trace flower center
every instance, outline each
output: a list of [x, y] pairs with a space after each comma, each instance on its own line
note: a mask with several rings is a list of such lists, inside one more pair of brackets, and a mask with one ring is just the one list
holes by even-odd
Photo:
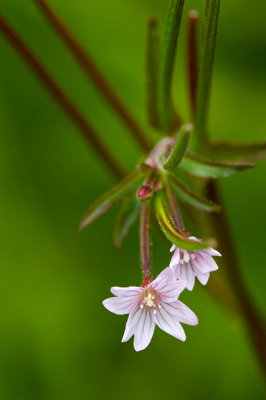
[[187, 250], [182, 250], [181, 252], [181, 256], [183, 257], [180, 261], [181, 264], [187, 263], [196, 258], [195, 254], [191, 252], [185, 251]]
[[161, 308], [161, 306], [158, 302], [158, 297], [157, 292], [152, 289], [146, 289], [142, 294], [141, 298], [142, 300], [140, 304], [140, 308], [143, 309], [144, 307], [148, 307], [149, 309], [153, 309], [153, 313], [156, 314], [157, 312], [157, 307], [160, 308]]

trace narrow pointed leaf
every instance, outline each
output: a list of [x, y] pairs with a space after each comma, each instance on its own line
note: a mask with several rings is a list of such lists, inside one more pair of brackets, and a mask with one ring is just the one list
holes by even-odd
[[172, 0], [169, 12], [164, 35], [162, 57], [162, 62], [159, 83], [159, 105], [161, 124], [166, 133], [172, 131], [177, 125], [180, 119], [175, 112], [173, 108], [171, 93], [171, 88], [177, 43], [183, 8], [184, 0]]
[[170, 242], [174, 244], [180, 248], [192, 251], [197, 250], [203, 249], [209, 247], [204, 243], [200, 242], [196, 242], [185, 237], [176, 229], [173, 223], [167, 208], [167, 203], [161, 191], [156, 195], [154, 204], [155, 206], [155, 210], [158, 221], [165, 235]]
[[197, 142], [197, 147], [199, 151], [203, 148], [205, 139], [207, 134], [207, 120], [212, 74], [215, 49], [219, 10], [220, 4], [220, 0], [206, 0], [206, 5], [202, 23], [202, 29], [200, 53], [197, 91], [196, 102], [196, 113], [195, 122], [196, 134], [195, 139]]
[[221, 206], [207, 199], [200, 196], [185, 185], [177, 176], [173, 174], [169, 174], [169, 176], [173, 185], [173, 188], [178, 198], [179, 198], [184, 202], [198, 209], [210, 212], [220, 212], [221, 210]]
[[129, 175], [96, 200], [89, 208], [84, 216], [80, 222], [79, 229], [82, 229], [104, 213], [111, 207], [119, 201], [128, 193], [136, 187], [136, 183], [143, 177], [143, 172], [138, 170]]
[[141, 202], [137, 200], [135, 195], [128, 197], [123, 200], [121, 207], [118, 213], [114, 229], [113, 236], [114, 245], [119, 248], [123, 247], [122, 246], [122, 242], [129, 232], [130, 229], [136, 220], [137, 216], [139, 215], [140, 207]]
[[223, 142], [219, 142], [210, 145], [209, 152], [213, 158], [221, 160], [246, 161], [258, 161], [266, 158], [266, 142], [258, 143], [237, 143]]
[[160, 122], [158, 106], [158, 79], [159, 75], [160, 53], [160, 46], [158, 30], [158, 21], [154, 18], [150, 18], [148, 22], [147, 52], [146, 65], [146, 70], [147, 78], [146, 76], [147, 100], [147, 104], [148, 120], [151, 126], [155, 128], [160, 129]]
[[185, 124], [179, 130], [176, 143], [170, 155], [164, 164], [164, 168], [169, 171], [175, 171], [178, 166], [182, 160], [187, 151], [191, 132], [192, 130], [192, 125], [190, 124]]
[[213, 160], [197, 155], [193, 153], [189, 152], [180, 164], [180, 168], [185, 171], [192, 175], [204, 178], [211, 178], [215, 179], [220, 178], [224, 178], [241, 171], [254, 167], [254, 164], [250, 163], [237, 163], [221, 162]]

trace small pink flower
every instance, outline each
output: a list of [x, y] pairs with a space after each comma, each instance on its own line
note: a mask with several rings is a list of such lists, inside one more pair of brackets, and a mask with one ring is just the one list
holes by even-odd
[[198, 324], [198, 320], [195, 314], [184, 304], [178, 300], [178, 297], [185, 287], [186, 282], [173, 280], [173, 274], [169, 267], [161, 272], [154, 281], [152, 281], [144, 287], [112, 287], [111, 291], [116, 297], [109, 298], [103, 301], [103, 305], [110, 311], [118, 315], [129, 314], [122, 342], [127, 342], [134, 334], [134, 347], [136, 351], [144, 350], [149, 344], [152, 338], [156, 324], [161, 329], [178, 339], [185, 341], [186, 335], [180, 322], [192, 325]]
[[[195, 282], [195, 278], [196, 276], [202, 285], [206, 285], [210, 276], [210, 272], [219, 269], [216, 263], [212, 257], [215, 256], [221, 256], [221, 254], [217, 251], [212, 248], [208, 248], [204, 250], [196, 251], [187, 251], [179, 248], [173, 245], [169, 251], [174, 252], [170, 264], [170, 268], [173, 272], [175, 278], [186, 282], [186, 288], [191, 291], [193, 289]], [[192, 240], [199, 241], [195, 237], [188, 238]]]

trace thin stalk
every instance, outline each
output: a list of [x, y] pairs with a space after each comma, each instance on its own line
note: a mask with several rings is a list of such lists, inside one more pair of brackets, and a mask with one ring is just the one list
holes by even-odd
[[180, 118], [174, 110], [172, 100], [171, 89], [176, 51], [179, 32], [183, 8], [184, 0], [172, 0], [169, 12], [164, 35], [162, 57], [162, 62], [159, 83], [159, 106], [161, 125], [166, 132], [172, 132], [180, 123]]
[[93, 147], [104, 162], [116, 176], [120, 178], [124, 176], [125, 174], [124, 170], [114, 158], [109, 151], [98, 137], [97, 133], [92, 128], [84, 117], [66, 94], [53, 79], [46, 69], [29, 49], [26, 45], [13, 30], [0, 14], [0, 30], [3, 34], [9, 43], [19, 54], [26, 62], [30, 68], [31, 68], [61, 106], [72, 121], [79, 129], [86, 140]]
[[207, 136], [207, 120], [209, 104], [211, 82], [213, 67], [217, 30], [220, 4], [220, 0], [206, 0], [205, 12], [202, 23], [202, 38], [200, 52], [199, 66], [196, 103], [196, 114], [195, 118], [196, 132], [195, 140], [198, 151], [200, 151], [205, 147]]
[[96, 65], [90, 56], [81, 45], [64, 24], [53, 10], [46, 2], [45, 0], [34, 0], [40, 9], [63, 40], [86, 74], [92, 80], [99, 90], [109, 103], [118, 116], [120, 117], [144, 150], [150, 150], [152, 146], [148, 138], [142, 128], [116, 93]]
[[144, 201], [141, 205], [140, 229], [140, 241], [141, 259], [141, 263], [143, 275], [144, 279], [150, 279], [151, 277], [151, 264], [150, 241], [150, 208], [148, 203]]
[[147, 102], [147, 108], [148, 120], [151, 126], [159, 130], [161, 129], [160, 123], [160, 119], [158, 107], [158, 83], [160, 60], [160, 44], [158, 30], [158, 21], [154, 18], [150, 18], [148, 21], [147, 44], [146, 55], [146, 80]]
[[170, 185], [167, 179], [165, 179], [165, 182], [166, 194], [169, 206], [173, 220], [173, 221], [175, 225], [178, 230], [179, 231], [185, 234], [182, 219], [179, 210], [178, 204]]
[[[213, 223], [213, 229], [215, 230], [217, 239], [223, 244], [223, 258], [225, 266], [227, 269], [227, 275], [239, 303], [239, 307], [243, 315], [246, 326], [248, 332], [256, 354], [262, 368], [264, 375], [266, 375], [266, 328], [265, 323], [252, 300], [250, 295], [247, 290], [241, 274], [241, 270], [234, 246], [226, 216], [222, 211], [220, 214], [212, 214], [210, 217]], [[213, 200], [222, 204], [222, 200], [216, 182], [209, 182], [209, 192]]]
[[187, 65], [188, 83], [189, 91], [190, 107], [192, 120], [194, 120], [195, 115], [196, 101], [196, 96], [198, 68], [197, 40], [197, 34], [198, 12], [193, 10], [189, 13], [188, 20], [187, 46]]

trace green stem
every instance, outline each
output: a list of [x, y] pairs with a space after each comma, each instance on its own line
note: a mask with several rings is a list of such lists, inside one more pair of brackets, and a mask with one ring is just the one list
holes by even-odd
[[204, 148], [207, 136], [207, 119], [209, 103], [211, 81], [212, 75], [217, 31], [220, 1], [221, 0], [207, 0], [202, 25], [202, 38], [199, 63], [198, 80], [196, 100], [196, 107], [195, 126], [196, 130], [195, 143], [199, 152]]
[[169, 171], [175, 171], [185, 155], [188, 148], [189, 143], [190, 135], [192, 131], [192, 125], [190, 124], [184, 124], [180, 129], [177, 136], [177, 140], [175, 145], [172, 150], [170, 155], [164, 164], [164, 168]]
[[174, 128], [180, 124], [180, 117], [174, 112], [171, 95], [171, 87], [173, 75], [173, 71], [176, 52], [177, 42], [181, 20], [184, 2], [184, 0], [172, 0], [170, 8], [164, 36], [163, 47], [162, 62], [159, 83], [159, 106], [161, 122], [162, 127], [166, 132], [170, 132], [174, 130]]
[[196, 95], [198, 72], [198, 65], [197, 42], [197, 34], [198, 12], [193, 10], [189, 13], [188, 20], [187, 46], [187, 64], [188, 86], [189, 92], [190, 106], [192, 121], [195, 117], [196, 99]]
[[146, 77], [147, 99], [147, 106], [148, 120], [151, 126], [157, 129], [161, 130], [159, 113], [158, 106], [158, 79], [159, 75], [160, 55], [160, 46], [158, 30], [158, 21], [154, 18], [150, 18], [148, 22], [147, 44], [146, 57]]

